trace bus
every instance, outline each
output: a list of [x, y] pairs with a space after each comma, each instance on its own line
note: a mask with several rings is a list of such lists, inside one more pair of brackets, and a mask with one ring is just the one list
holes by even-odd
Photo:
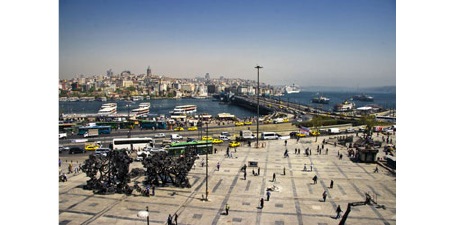
[[76, 126], [78, 125], [74, 123], [59, 123], [59, 132], [62, 133], [67, 133], [67, 132], [71, 133]]
[[278, 135], [274, 132], [262, 132], [261, 135], [261, 139], [263, 140], [278, 139]]
[[180, 155], [185, 154], [186, 151], [193, 151], [197, 154], [199, 155], [212, 154], [212, 142], [210, 141], [193, 141], [191, 142], [173, 142], [168, 149], [168, 155]]
[[90, 126], [78, 127], [78, 135], [86, 135], [84, 134], [89, 133], [89, 130], [98, 130], [98, 134], [110, 134], [111, 132], [111, 126], [99, 126], [95, 125], [97, 126]]
[[146, 148], [153, 148], [154, 146], [154, 142], [152, 138], [148, 137], [136, 137], [134, 138], [119, 138], [113, 139], [112, 144], [112, 145], [113, 150], [118, 150], [125, 149], [129, 151], [136, 150], [140, 150]]

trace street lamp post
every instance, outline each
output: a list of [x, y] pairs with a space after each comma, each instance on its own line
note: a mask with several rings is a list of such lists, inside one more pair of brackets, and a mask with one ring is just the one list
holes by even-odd
[[127, 118], [129, 129], [128, 134], [127, 135], [129, 139], [131, 136], [131, 125], [129, 124], [130, 122], [130, 104], [127, 104], [128, 112], [128, 118]]
[[209, 193], [208, 188], [208, 157], [209, 147], [208, 143], [209, 141], [208, 130], [209, 132], [208, 122], [206, 122], [206, 136], [207, 136], [206, 140], [207, 144], [206, 159], [206, 199], [204, 200], [208, 201], [208, 191]]
[[146, 210], [144, 211], [139, 211], [137, 215], [139, 218], [146, 218], [147, 220], [147, 225], [149, 225], [149, 211], [148, 206], [146, 206]]
[[258, 136], [259, 132], [259, 69], [263, 68], [263, 67], [258, 65], [258, 66], [254, 67], [257, 69], [257, 123], [256, 140], [256, 146], [258, 149], [259, 145], [259, 134]]

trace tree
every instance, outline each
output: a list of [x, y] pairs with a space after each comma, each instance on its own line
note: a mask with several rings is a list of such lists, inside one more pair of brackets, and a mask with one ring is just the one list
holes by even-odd
[[[322, 126], [323, 120], [321, 116], [316, 115], [316, 116], [313, 117], [311, 121], [316, 132], [318, 132], [318, 127]], [[315, 142], [317, 142], [318, 138], [318, 133], [316, 136]]]
[[365, 133], [368, 135], [371, 135], [373, 127], [375, 126], [376, 122], [376, 116], [374, 115], [366, 115], [362, 117], [361, 118], [361, 122], [366, 125], [366, 129], [367, 129]]

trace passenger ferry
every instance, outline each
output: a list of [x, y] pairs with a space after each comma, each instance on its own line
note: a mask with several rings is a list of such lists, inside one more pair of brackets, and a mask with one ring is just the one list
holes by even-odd
[[329, 98], [322, 96], [317, 96], [313, 98], [312, 101], [313, 103], [324, 104], [328, 104], [330, 100]]
[[171, 114], [174, 115], [191, 114], [197, 112], [197, 106], [195, 105], [183, 105], [179, 106], [176, 106], [173, 111], [170, 111]]
[[150, 103], [148, 102], [144, 102], [139, 104], [138, 108], [133, 109], [132, 108], [131, 113], [137, 116], [147, 114], [149, 113], [150, 105]]
[[294, 84], [290, 85], [292, 86], [285, 86], [285, 93], [287, 94], [300, 93], [301, 89], [297, 86]]
[[106, 103], [102, 105], [98, 112], [99, 115], [105, 115], [116, 114], [117, 112], [117, 103]]

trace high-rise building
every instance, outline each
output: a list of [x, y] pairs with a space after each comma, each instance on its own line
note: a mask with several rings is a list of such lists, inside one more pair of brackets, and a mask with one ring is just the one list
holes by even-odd
[[210, 77], [209, 73], [206, 73], [205, 78], [205, 79], [209, 80], [210, 78]]
[[151, 76], [152, 75], [151, 71], [150, 66], [148, 66], [147, 71], [147, 76]]

